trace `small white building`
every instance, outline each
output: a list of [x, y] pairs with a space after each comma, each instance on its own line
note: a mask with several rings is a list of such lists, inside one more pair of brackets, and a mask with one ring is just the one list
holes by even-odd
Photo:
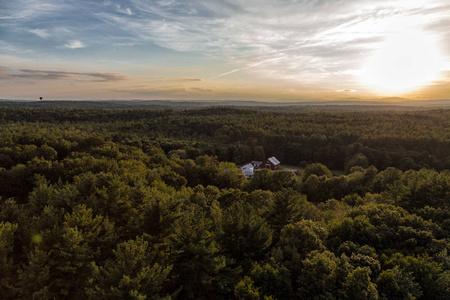
[[254, 170], [254, 166], [251, 164], [247, 164], [243, 166], [242, 165], [241, 169], [244, 174], [247, 178], [251, 178], [253, 176]]

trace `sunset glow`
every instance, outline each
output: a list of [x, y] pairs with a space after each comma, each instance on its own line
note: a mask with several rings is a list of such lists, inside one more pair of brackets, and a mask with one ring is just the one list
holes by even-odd
[[393, 36], [381, 43], [380, 48], [376, 50], [374, 55], [370, 57], [363, 71], [363, 83], [372, 88], [374, 92], [378, 92], [395, 95], [399, 93], [403, 93], [420, 88], [427, 84], [439, 79], [443, 59], [440, 54], [436, 41], [431, 37], [422, 32], [404, 32]]
[[414, 99], [450, 99], [450, 7], [447, 0], [412, 1], [398, 0], [371, 1], [367, 0], [282, 1], [256, 0], [245, 1], [237, 0], [162, 0], [150, 1], [136, 0], [118, 1], [68, 0], [19, 0], [0, 2], [0, 99], [35, 99], [42, 95], [46, 99], [106, 99], [233, 100], [296, 101], [322, 99], [373, 99], [392, 96]]

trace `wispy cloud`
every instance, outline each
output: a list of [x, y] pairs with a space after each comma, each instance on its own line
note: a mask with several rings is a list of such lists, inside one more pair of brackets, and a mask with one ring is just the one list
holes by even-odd
[[213, 89], [206, 88], [202, 88], [195, 87], [191, 88], [191, 90], [199, 92], [204, 92], [208, 93], [213, 91]]
[[62, 46], [65, 48], [71, 49], [84, 48], [87, 46], [82, 42], [78, 40], [72, 40]]
[[11, 43], [4, 41], [0, 40], [0, 53], [13, 54], [22, 54], [26, 55], [31, 53], [34, 52], [30, 49], [26, 48], [25, 49], [19, 45], [18, 45], [15, 43]]
[[17, 70], [13, 70], [7, 67], [0, 67], [0, 73], [6, 73], [3, 78], [21, 78], [39, 80], [59, 80], [63, 79], [80, 80], [88, 80], [84, 78], [86, 77], [95, 78], [95, 81], [103, 82], [107, 82], [120, 81], [128, 79], [128, 76], [118, 73], [113, 73], [91, 72], [73, 72], [63, 71], [43, 70], [23, 69]]
[[185, 78], [181, 79], [181, 81], [194, 82], [198, 82], [202, 81], [202, 79], [196, 78]]
[[60, 12], [68, 10], [71, 6], [70, 4], [64, 1], [54, 0], [38, 1], [40, 0], [16, 0], [14, 1], [5, 1], [1, 6], [0, 19], [9, 20], [34, 20], [58, 14]]
[[204, 80], [200, 78], [168, 78], [160, 77], [156, 77], [151, 79], [150, 78], [149, 82], [154, 82], [152, 83], [159, 82], [195, 82], [201, 82]]
[[[398, 29], [400, 23], [419, 28], [438, 22], [442, 27], [449, 9], [439, 1], [410, 1], [402, 0], [386, 1], [355, 0], [341, 1], [334, 0], [322, 1], [299, 0], [295, 1], [251, 0], [247, 1], [233, 0], [212, 1], [208, 0], [186, 1], [149, 1], [130, 0], [137, 17], [133, 18], [108, 12], [97, 13], [96, 16], [108, 23], [123, 29], [142, 40], [150, 41], [162, 47], [177, 51], [192, 51], [215, 57], [235, 57], [229, 60], [231, 70], [212, 77], [216, 79], [238, 72], [248, 72], [255, 76], [259, 74], [267, 74], [273, 78], [299, 80], [321, 80], [334, 74], [336, 80], [342, 79], [342, 74], [347, 74], [360, 65], [370, 52], [392, 31]], [[328, 73], [331, 68], [337, 72]], [[401, 19], [401, 23], [395, 21]]]
[[117, 6], [116, 4], [117, 11], [120, 13], [125, 14], [129, 16], [133, 15], [133, 13], [129, 7], [123, 6], [119, 4]]
[[72, 75], [76, 75], [78, 74], [72, 72], [52, 71], [32, 70], [26, 69], [22, 69], [17, 72], [17, 73], [9, 75], [11, 76], [9, 77], [16, 78], [36, 79], [41, 80], [53, 80], [66, 78]]
[[0, 66], [0, 79], [8, 79], [7, 75], [10, 71], [12, 69], [8, 68], [10, 67]]
[[95, 72], [93, 73], [79, 73], [80, 75], [84, 75], [92, 77], [99, 78], [99, 81], [119, 81], [126, 80], [128, 77], [122, 74], [116, 73], [107, 73]]
[[51, 36], [49, 32], [47, 30], [43, 29], [30, 29], [29, 31], [34, 34], [42, 38], [46, 39], [50, 37]]
[[209, 79], [215, 79], [228, 75], [245, 70], [247, 70], [261, 65], [272, 61], [283, 59], [283, 57], [280, 57], [276, 58], [269, 59], [256, 63], [255, 63], [245, 67], [235, 69], [218, 75], [211, 78]]

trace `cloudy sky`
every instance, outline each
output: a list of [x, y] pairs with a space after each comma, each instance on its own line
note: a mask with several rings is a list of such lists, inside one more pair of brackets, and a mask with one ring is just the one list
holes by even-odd
[[450, 2], [445, 0], [179, 0], [16, 0], [0, 2], [0, 98], [15, 99], [37, 99], [41, 96], [47, 99], [173, 99], [206, 100], [231, 99], [277, 101], [356, 98], [367, 99], [396, 96], [414, 99], [450, 99]]

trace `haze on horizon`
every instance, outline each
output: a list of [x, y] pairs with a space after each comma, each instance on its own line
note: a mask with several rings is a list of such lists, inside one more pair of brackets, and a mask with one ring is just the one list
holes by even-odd
[[103, 1], [83, 0], [17, 0], [0, 2], [0, 98], [19, 99], [98, 99], [236, 100], [291, 101], [306, 99], [324, 99], [400, 97], [411, 99], [450, 99], [450, 3], [446, 0], [290, 0], [177, 0], [107, 0]]

